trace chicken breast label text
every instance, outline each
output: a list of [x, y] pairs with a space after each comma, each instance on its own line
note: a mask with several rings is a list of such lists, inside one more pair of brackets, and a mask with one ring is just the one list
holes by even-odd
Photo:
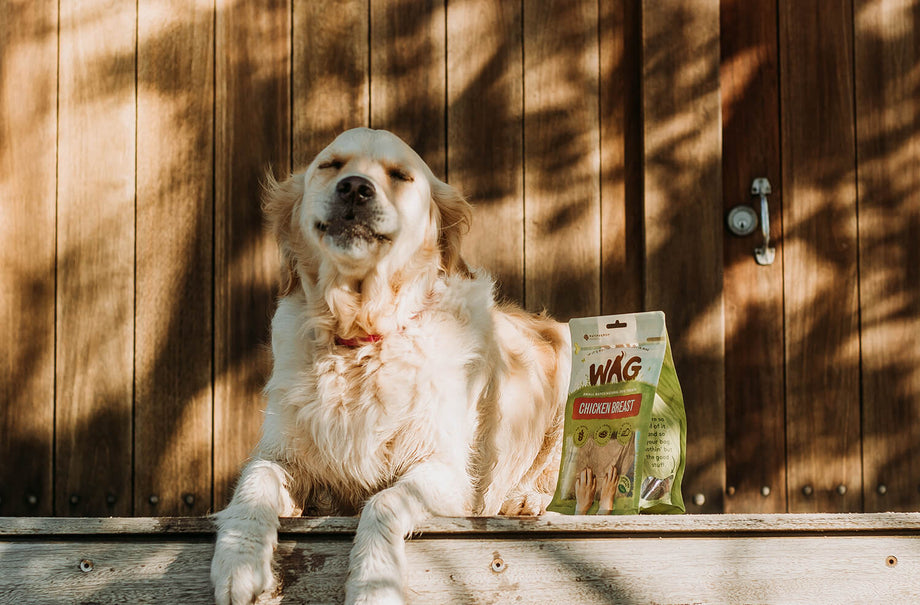
[[573, 419], [614, 419], [635, 416], [639, 414], [641, 403], [641, 394], [631, 394], [631, 395], [612, 397], [584, 397], [575, 399], [572, 412]]

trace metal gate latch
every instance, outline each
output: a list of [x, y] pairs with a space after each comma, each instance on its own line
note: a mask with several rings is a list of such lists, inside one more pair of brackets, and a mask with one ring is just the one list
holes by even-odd
[[763, 246], [755, 248], [754, 254], [756, 262], [760, 265], [769, 265], [774, 262], [775, 254], [775, 248], [770, 246], [770, 232], [769, 211], [767, 199], [767, 195], [772, 194], [772, 188], [768, 179], [763, 177], [754, 179], [751, 189], [751, 195], [760, 197], [761, 207], [760, 220], [764, 241]]

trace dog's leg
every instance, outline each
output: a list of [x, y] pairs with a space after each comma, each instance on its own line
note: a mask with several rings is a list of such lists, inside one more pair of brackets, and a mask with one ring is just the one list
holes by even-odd
[[407, 568], [405, 558], [405, 540], [415, 529], [419, 523], [432, 516], [461, 516], [469, 513], [468, 506], [471, 491], [468, 477], [464, 471], [445, 464], [429, 461], [414, 468], [391, 487], [379, 492], [370, 498], [362, 511], [350, 557], [350, 570], [346, 588], [346, 605], [364, 604], [391, 605], [404, 603]]
[[215, 589], [215, 598], [218, 605], [250, 603], [263, 592], [274, 588], [275, 582], [271, 567], [272, 554], [277, 544], [277, 530], [279, 526], [279, 516], [290, 516], [296, 508], [288, 489], [289, 475], [278, 463], [258, 459], [249, 463], [243, 471], [230, 505], [214, 517], [219, 528], [211, 570], [211, 579]]

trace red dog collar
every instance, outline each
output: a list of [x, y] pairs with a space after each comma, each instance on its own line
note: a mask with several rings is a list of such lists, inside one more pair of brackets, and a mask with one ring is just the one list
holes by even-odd
[[381, 340], [382, 336], [378, 334], [372, 334], [364, 337], [345, 339], [338, 336], [333, 337], [336, 345], [354, 348], [366, 344], [376, 342]]

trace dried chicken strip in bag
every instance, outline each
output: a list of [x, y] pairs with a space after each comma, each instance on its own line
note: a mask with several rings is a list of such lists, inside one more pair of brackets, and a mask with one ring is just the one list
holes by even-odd
[[686, 421], [682, 398], [670, 350], [663, 312], [572, 319], [569, 323], [573, 346], [572, 369], [565, 419], [562, 461], [556, 492], [548, 510], [569, 514], [626, 514], [642, 512], [671, 513], [685, 511], [680, 489], [685, 463]]

